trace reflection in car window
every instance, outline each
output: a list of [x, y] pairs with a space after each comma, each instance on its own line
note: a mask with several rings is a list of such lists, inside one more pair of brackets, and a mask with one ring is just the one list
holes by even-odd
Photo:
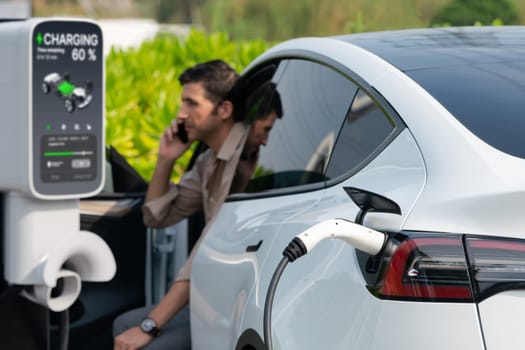
[[329, 165], [326, 174], [328, 178], [333, 178], [339, 176], [357, 168], [365, 159], [373, 153], [390, 134], [395, 127], [394, 121], [385, 114], [378, 106], [367, 94], [360, 90], [353, 103], [351, 110], [346, 119], [340, 134]]
[[320, 64], [304, 60], [290, 60], [276, 84], [278, 93], [281, 99], [283, 116], [276, 121], [270, 134], [267, 146], [261, 149], [258, 167], [254, 176], [246, 192], [256, 192], [264, 190], [294, 186], [318, 182], [326, 179], [324, 174], [339, 130], [347, 114], [351, 103], [357, 91], [357, 87], [349, 79], [332, 69]]

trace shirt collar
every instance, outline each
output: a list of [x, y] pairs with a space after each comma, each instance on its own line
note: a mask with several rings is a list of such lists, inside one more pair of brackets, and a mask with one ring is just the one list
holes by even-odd
[[217, 159], [228, 161], [233, 155], [235, 151], [239, 148], [243, 146], [245, 137], [249, 128], [250, 127], [242, 122], [236, 122], [233, 126], [228, 135], [225, 141], [221, 147], [217, 155]]

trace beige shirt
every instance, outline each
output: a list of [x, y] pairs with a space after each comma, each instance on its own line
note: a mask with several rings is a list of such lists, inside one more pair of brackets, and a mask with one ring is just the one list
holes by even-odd
[[175, 280], [190, 280], [192, 262], [197, 250], [209, 228], [211, 222], [218, 212], [229, 192], [235, 172], [249, 129], [241, 121], [234, 125], [217, 155], [210, 149], [199, 155], [192, 169], [183, 175], [179, 183], [171, 186], [169, 191], [164, 195], [146, 203], [143, 207], [143, 219], [146, 226], [153, 227], [164, 227], [172, 225], [185, 218], [199, 211], [204, 210], [206, 224], [188, 259]]

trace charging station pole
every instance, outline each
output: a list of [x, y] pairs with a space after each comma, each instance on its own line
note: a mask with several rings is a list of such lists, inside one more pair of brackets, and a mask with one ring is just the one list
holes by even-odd
[[102, 46], [102, 31], [96, 23], [84, 20], [35, 18], [21, 21], [0, 22], [0, 162], [2, 166], [0, 181], [3, 248], [2, 257], [4, 281], [11, 288], [21, 288], [23, 296], [48, 310], [59, 312], [67, 310], [79, 297], [82, 281], [109, 281], [116, 272], [115, 258], [107, 245], [98, 235], [80, 229], [79, 199], [95, 195], [102, 189], [104, 181], [105, 148], [104, 125], [105, 93], [104, 62]]

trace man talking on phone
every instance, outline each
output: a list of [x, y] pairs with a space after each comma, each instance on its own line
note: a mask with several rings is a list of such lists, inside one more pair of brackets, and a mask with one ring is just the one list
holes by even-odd
[[[220, 60], [213, 60], [189, 68], [179, 76], [179, 81], [183, 86], [181, 107], [176, 118], [161, 136], [156, 167], [148, 188], [143, 209], [144, 224], [150, 227], [164, 227], [169, 226], [200, 211], [204, 212], [206, 225], [201, 235], [201, 239], [205, 234], [211, 221], [215, 217], [231, 188], [236, 187], [233, 180], [243, 147], [249, 132], [249, 126], [240, 121], [236, 121], [233, 112], [233, 102], [226, 96], [237, 80], [239, 75], [227, 64]], [[191, 342], [188, 305], [190, 288], [189, 284], [192, 261], [198, 242], [167, 293], [155, 307], [132, 310], [118, 317], [113, 325], [114, 341], [114, 349], [175, 349], [180, 350], [191, 349]], [[207, 145], [208, 149], [198, 157], [192, 169], [183, 175], [179, 183], [175, 185], [170, 182], [171, 172], [176, 161], [189, 147], [192, 141], [199, 141]]]

